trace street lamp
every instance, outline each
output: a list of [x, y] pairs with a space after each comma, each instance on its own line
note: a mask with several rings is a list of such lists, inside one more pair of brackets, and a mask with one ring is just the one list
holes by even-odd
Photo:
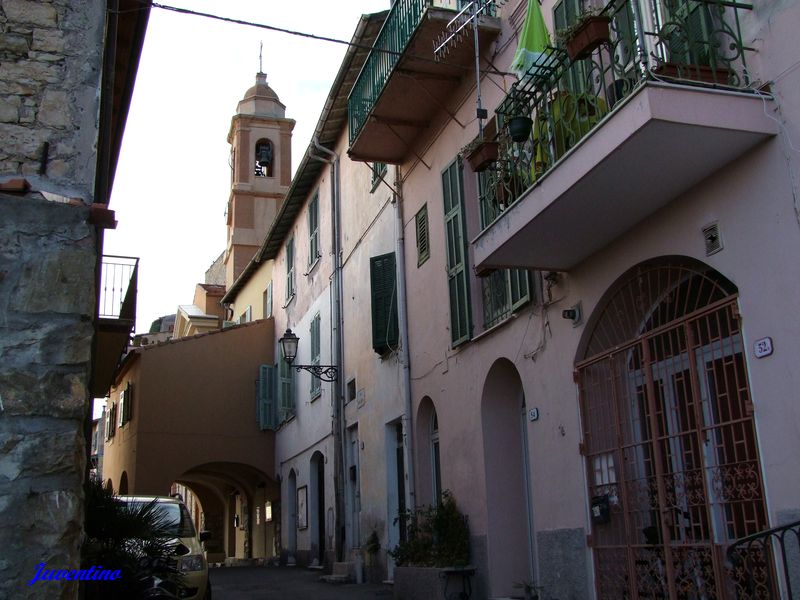
[[286, 331], [279, 341], [283, 356], [286, 361], [290, 366], [294, 366], [297, 371], [304, 370], [309, 372], [313, 376], [323, 381], [332, 382], [338, 380], [338, 367], [329, 365], [294, 365], [293, 363], [297, 355], [297, 351], [299, 340], [298, 336], [291, 331], [288, 327]]

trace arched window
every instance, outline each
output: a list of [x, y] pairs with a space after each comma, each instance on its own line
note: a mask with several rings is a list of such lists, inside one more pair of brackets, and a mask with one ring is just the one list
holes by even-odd
[[274, 155], [274, 147], [270, 139], [262, 138], [255, 144], [255, 156], [254, 173], [256, 177], [273, 177]]

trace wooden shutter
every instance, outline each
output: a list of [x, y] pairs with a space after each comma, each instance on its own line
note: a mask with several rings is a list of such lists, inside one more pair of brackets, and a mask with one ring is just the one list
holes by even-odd
[[287, 263], [286, 280], [286, 301], [290, 300], [294, 295], [295, 291], [294, 286], [294, 239], [290, 238], [287, 242], [286, 249], [286, 259]]
[[373, 348], [377, 353], [382, 355], [396, 347], [399, 342], [399, 335], [397, 305], [397, 296], [395, 270], [395, 257], [394, 252], [370, 258], [370, 278], [372, 298], [372, 326]]
[[259, 370], [259, 376], [257, 390], [257, 421], [261, 430], [275, 429], [276, 425], [277, 414], [275, 398], [277, 390], [276, 377], [276, 368], [272, 365], [260, 365]]
[[294, 402], [293, 369], [281, 356], [278, 366], [278, 399], [279, 403], [278, 410], [278, 419], [280, 423], [284, 421], [294, 414]]
[[430, 254], [429, 239], [429, 230], [427, 204], [425, 204], [416, 215], [415, 220], [417, 249], [418, 259], [417, 266], [421, 265], [428, 259]]
[[471, 338], [471, 318], [466, 263], [466, 241], [463, 208], [463, 185], [461, 169], [458, 161], [454, 161], [442, 174], [445, 221], [447, 269], [451, 319], [451, 340], [453, 347]]
[[309, 250], [308, 265], [311, 267], [320, 255], [319, 250], [319, 206], [318, 195], [315, 195], [309, 204], [308, 215], [309, 241]]
[[[310, 329], [311, 337], [311, 365], [320, 365], [321, 341], [321, 321], [320, 316], [318, 313], [312, 320]], [[319, 395], [321, 390], [321, 380], [317, 377], [312, 376], [311, 379], [311, 389], [310, 389], [312, 397]]]

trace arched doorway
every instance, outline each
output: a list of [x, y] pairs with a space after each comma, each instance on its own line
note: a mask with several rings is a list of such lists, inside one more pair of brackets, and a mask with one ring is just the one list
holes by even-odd
[[642, 264], [624, 274], [605, 296], [587, 328], [576, 366], [578, 372], [598, 598], [734, 598], [735, 582], [724, 567], [724, 551], [732, 540], [767, 528], [767, 517], [735, 286], [723, 276], [698, 261], [675, 257]]
[[128, 479], [127, 472], [123, 471], [120, 477], [120, 481], [118, 489], [118, 495], [128, 495]]
[[490, 369], [483, 387], [481, 409], [483, 432], [484, 463], [487, 508], [487, 541], [490, 597], [509, 597], [514, 595], [513, 583], [532, 579], [530, 571], [529, 535], [524, 448], [524, 394], [520, 377], [514, 365], [506, 359], [498, 359]]
[[310, 465], [309, 498], [309, 517], [311, 548], [311, 556], [312, 564], [323, 565], [325, 554], [325, 535], [326, 531], [325, 522], [325, 476], [324, 471], [325, 459], [322, 453], [318, 451], [311, 456]]

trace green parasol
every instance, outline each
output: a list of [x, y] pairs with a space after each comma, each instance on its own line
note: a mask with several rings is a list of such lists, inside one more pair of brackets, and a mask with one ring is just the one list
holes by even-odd
[[535, 65], [543, 64], [548, 54], [548, 48], [550, 44], [550, 36], [544, 21], [538, 0], [528, 0], [528, 9], [516, 52], [509, 69], [516, 73], [521, 80]]

